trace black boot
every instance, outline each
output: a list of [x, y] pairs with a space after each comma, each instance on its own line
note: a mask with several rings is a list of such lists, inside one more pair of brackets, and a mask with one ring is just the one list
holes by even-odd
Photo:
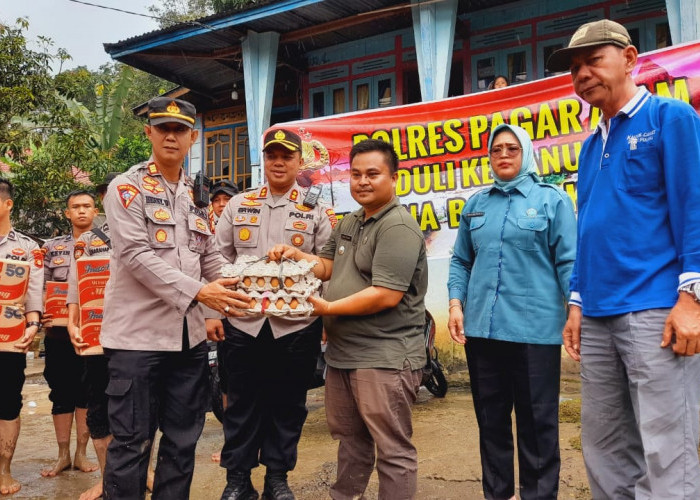
[[250, 471], [229, 471], [227, 473], [227, 484], [221, 496], [221, 500], [257, 500], [259, 496], [257, 491], [254, 488], [250, 478]]
[[268, 470], [265, 475], [264, 490], [262, 496], [262, 500], [295, 500], [294, 495], [288, 485], [287, 480], [287, 471], [270, 471]]

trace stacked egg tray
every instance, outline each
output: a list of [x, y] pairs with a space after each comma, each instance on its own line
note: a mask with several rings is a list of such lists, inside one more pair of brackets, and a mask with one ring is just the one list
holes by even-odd
[[296, 262], [285, 258], [280, 262], [272, 262], [265, 258], [241, 255], [234, 264], [225, 264], [222, 269], [222, 277], [239, 277], [236, 289], [243, 291], [251, 297], [248, 309], [244, 310], [247, 314], [259, 316], [309, 316], [313, 310], [313, 306], [307, 301], [308, 297], [317, 292], [321, 285], [321, 281], [313, 275], [312, 268], [317, 263], [304, 260]]

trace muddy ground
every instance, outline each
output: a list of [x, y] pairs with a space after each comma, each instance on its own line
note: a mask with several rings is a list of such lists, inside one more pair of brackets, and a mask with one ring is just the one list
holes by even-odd
[[[422, 387], [414, 412], [414, 441], [418, 450], [419, 462], [418, 499], [462, 500], [482, 498], [477, 430], [466, 373], [462, 371], [448, 375], [452, 386], [444, 399], [435, 398]], [[21, 434], [13, 463], [13, 474], [23, 485], [22, 490], [9, 499], [75, 499], [98, 479], [98, 474], [68, 471], [55, 478], [42, 478], [39, 470], [50, 465], [55, 457], [56, 447], [46, 386], [38, 368], [34, 366], [35, 375], [28, 377], [25, 387]], [[329, 436], [325, 422], [322, 388], [309, 392], [309, 415], [300, 444], [298, 466], [290, 475], [290, 484], [299, 500], [328, 499], [328, 488], [335, 476], [337, 445]], [[590, 499], [579, 443], [580, 427], [578, 421], [579, 382], [575, 367], [565, 363], [562, 379], [563, 420], [560, 432], [562, 463], [560, 493], [562, 499]], [[223, 441], [221, 425], [210, 412], [197, 449], [197, 460], [191, 498], [195, 500], [219, 499], [225, 484], [225, 471], [210, 460], [211, 453], [219, 449]], [[372, 477], [365, 499], [377, 499], [376, 472]], [[253, 482], [261, 492], [264, 470], [254, 470]], [[94, 452], [91, 448], [88, 455], [94, 459]], [[34, 360], [30, 365], [36, 365], [41, 360]]]

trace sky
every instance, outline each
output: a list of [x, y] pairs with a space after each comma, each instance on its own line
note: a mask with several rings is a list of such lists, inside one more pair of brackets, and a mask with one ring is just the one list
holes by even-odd
[[[157, 20], [72, 2], [68, 0], [0, 0], [0, 21], [13, 25], [17, 17], [28, 17], [29, 23], [28, 40], [33, 41], [40, 35], [53, 39], [55, 49], [64, 48], [73, 59], [66, 62], [63, 69], [86, 66], [91, 70], [96, 70], [101, 65], [112, 60], [104, 50], [102, 43], [112, 43], [158, 29]], [[156, 0], [85, 0], [92, 3], [150, 15], [146, 8]]]

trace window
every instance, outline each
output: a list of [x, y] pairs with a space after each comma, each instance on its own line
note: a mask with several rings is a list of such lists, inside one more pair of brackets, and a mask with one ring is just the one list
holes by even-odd
[[236, 145], [235, 150], [235, 176], [233, 181], [241, 192], [251, 187], [251, 181], [252, 171], [249, 156], [249, 143], [247, 127], [239, 127], [234, 130], [236, 130], [235, 141]]
[[232, 147], [231, 140], [232, 130], [222, 130], [213, 132], [206, 133], [206, 156], [205, 163], [207, 176], [213, 181], [231, 178], [231, 151]]
[[358, 79], [353, 82], [353, 89], [354, 93], [353, 104], [353, 110], [364, 110], [390, 106], [396, 104], [395, 87], [395, 78], [392, 73], [391, 75], [382, 75]]
[[487, 90], [489, 86], [496, 76], [503, 75], [507, 77], [510, 85], [528, 81], [533, 77], [533, 72], [530, 67], [531, 55], [531, 48], [528, 46], [520, 46], [511, 48], [501, 49], [490, 51], [472, 58], [472, 86], [475, 91], [480, 91]]
[[319, 117], [325, 115], [325, 93], [323, 89], [312, 93], [311, 112], [311, 117]]
[[343, 86], [339, 88], [333, 89], [332, 93], [333, 99], [333, 114], [337, 114], [344, 113], [347, 109], [347, 104], [346, 90]]
[[538, 76], [547, 77], [557, 74], [557, 72], [551, 72], [546, 69], [546, 64], [550, 56], [557, 50], [563, 48], [568, 41], [561, 39], [556, 41], [551, 41], [551, 40], [538, 44], [539, 55], [538, 62], [541, 69]]
[[646, 52], [666, 47], [671, 45], [671, 41], [670, 28], [666, 19], [662, 17], [657, 17], [630, 23], [623, 23], [628, 30], [633, 43], [637, 48], [640, 53]]
[[348, 104], [347, 83], [330, 85], [315, 87], [311, 89], [309, 94], [310, 98], [309, 105], [309, 117], [319, 117], [334, 114], [344, 113], [349, 110]]
[[206, 175], [213, 181], [228, 179], [238, 186], [240, 191], [250, 187], [251, 179], [251, 169], [248, 150], [248, 136], [247, 127], [237, 127], [205, 132], [205, 148], [206, 152], [205, 163]]
[[495, 62], [495, 57], [492, 56], [488, 57], [484, 57], [476, 59], [476, 72], [475, 70], [476, 77], [475, 88], [480, 91], [487, 90], [490, 83], [494, 80], [496, 75]]

